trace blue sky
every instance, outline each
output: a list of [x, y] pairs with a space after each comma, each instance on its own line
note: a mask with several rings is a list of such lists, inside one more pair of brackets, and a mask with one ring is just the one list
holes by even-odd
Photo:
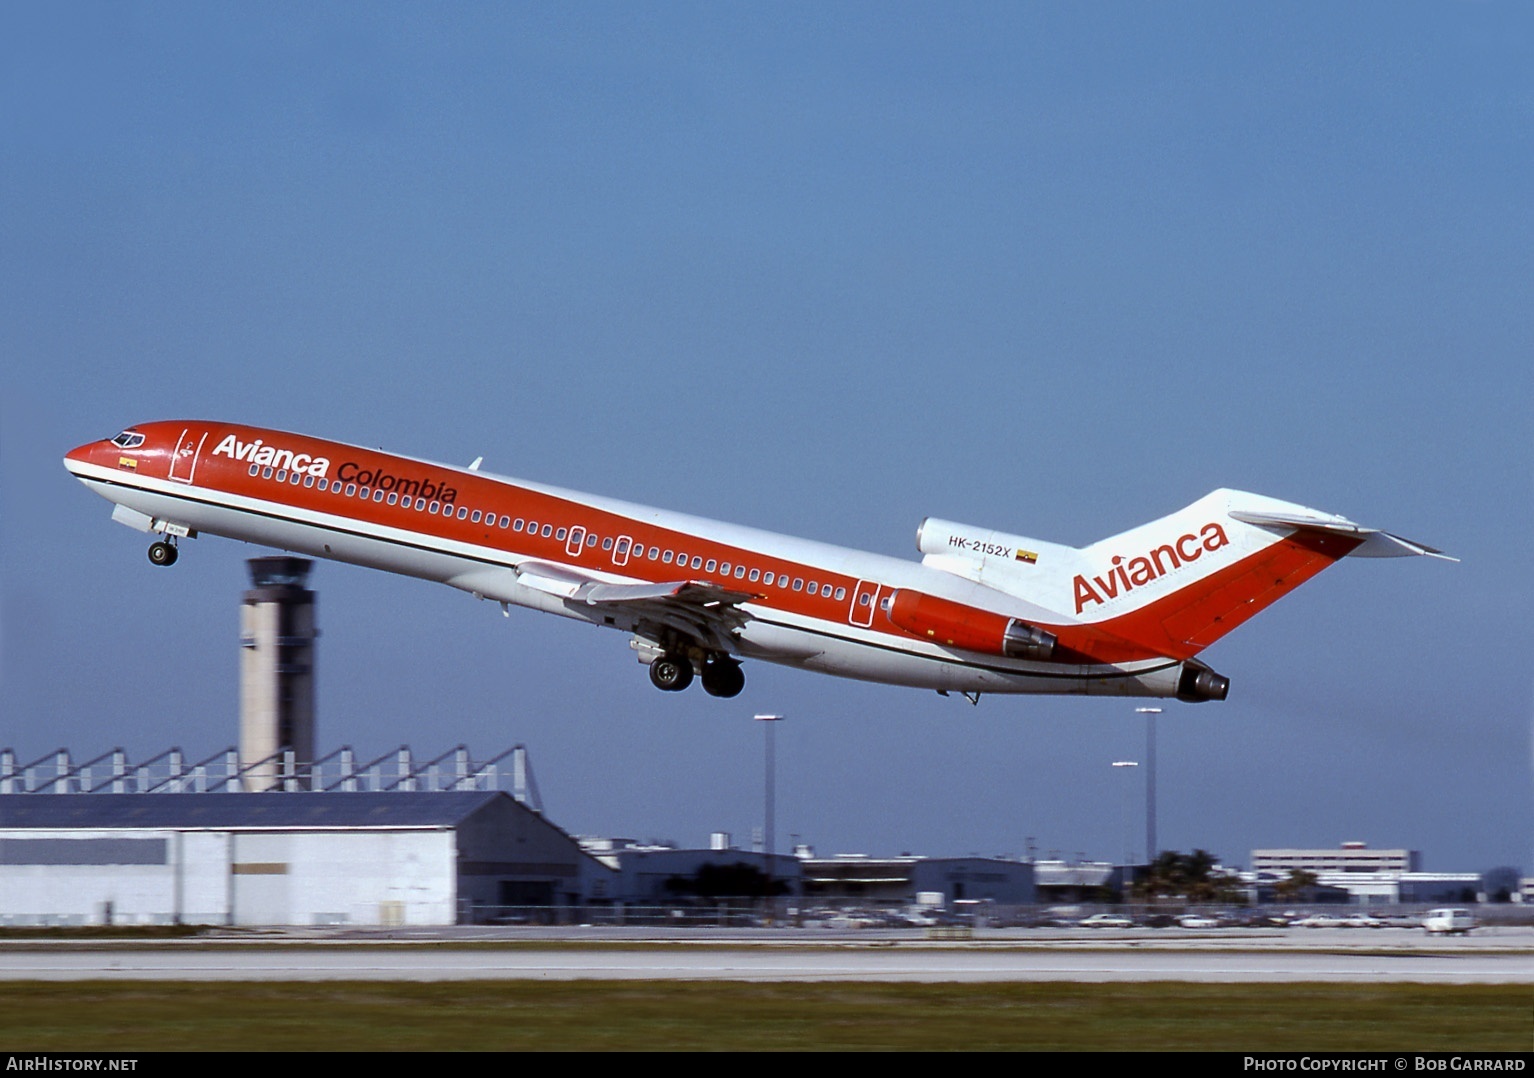
[[[211, 753], [235, 740], [238, 599], [252, 547], [201, 539], [167, 572], [58, 463], [67, 448], [137, 421], [195, 415], [294, 429], [488, 469], [905, 557], [926, 514], [1082, 545], [1232, 485], [1308, 504], [1445, 548], [1464, 562], [1346, 561], [1205, 653], [1234, 684], [1227, 704], [1170, 705], [1160, 724], [1160, 844], [1246, 862], [1251, 847], [1360, 841], [1421, 849], [1430, 869], [1532, 868], [1530, 586], [1534, 211], [1534, 18], [1518, 4], [448, 5], [12, 3], [0, 15], [0, 566], [0, 739], [28, 759], [49, 750]], [[526, 742], [553, 819], [573, 831], [701, 841], [760, 825], [761, 731], [750, 714], [782, 711], [778, 830], [827, 851], [1121, 854], [1123, 760], [1142, 753], [1132, 702], [987, 697], [981, 705], [756, 665], [736, 701], [654, 692], [621, 636], [343, 565], [319, 565], [321, 741], [376, 754], [403, 741], [432, 754], [464, 741], [484, 756]]]

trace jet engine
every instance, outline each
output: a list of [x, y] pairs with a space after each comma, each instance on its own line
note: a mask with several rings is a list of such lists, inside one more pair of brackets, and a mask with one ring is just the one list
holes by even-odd
[[1018, 619], [908, 589], [898, 589], [891, 598], [887, 613], [891, 622], [911, 635], [950, 647], [1016, 658], [1044, 661], [1051, 658], [1057, 641], [1056, 635]]
[[1178, 680], [1176, 698], [1186, 702], [1201, 702], [1211, 700], [1223, 701], [1227, 698], [1230, 682], [1229, 678], [1220, 675], [1200, 662], [1190, 661], [1184, 663]]

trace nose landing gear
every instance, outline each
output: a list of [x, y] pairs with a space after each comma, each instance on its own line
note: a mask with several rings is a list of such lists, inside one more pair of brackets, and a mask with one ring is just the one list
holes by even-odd
[[148, 557], [151, 563], [157, 566], [169, 566], [175, 563], [178, 557], [178, 550], [173, 542], [155, 541], [148, 549]]

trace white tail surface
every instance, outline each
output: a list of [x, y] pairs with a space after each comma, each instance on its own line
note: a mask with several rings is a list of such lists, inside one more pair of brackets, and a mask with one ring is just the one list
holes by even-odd
[[1221, 489], [1170, 515], [1079, 549], [930, 519], [924, 523], [918, 537], [924, 563], [975, 581], [1061, 615], [1063, 623], [1113, 623], [1113, 632], [1166, 654], [1193, 654], [1343, 556], [1353, 553], [1381, 556], [1420, 554], [1443, 557], [1440, 551], [1297, 504], [1237, 490]]

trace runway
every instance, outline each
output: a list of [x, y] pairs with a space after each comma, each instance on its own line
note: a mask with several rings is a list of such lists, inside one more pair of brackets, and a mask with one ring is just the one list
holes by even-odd
[[882, 943], [874, 945], [722, 946], [703, 942], [677, 945], [475, 947], [470, 949], [414, 942], [376, 945], [294, 943], [210, 947], [168, 944], [97, 949], [33, 946], [0, 949], [0, 979], [269, 981], [384, 980], [415, 981], [516, 979], [547, 980], [672, 980], [922, 982], [1334, 982], [1468, 984], [1534, 984], [1534, 957], [1527, 951], [1332, 950], [1283, 948], [1261, 950], [1122, 947], [929, 947]]

